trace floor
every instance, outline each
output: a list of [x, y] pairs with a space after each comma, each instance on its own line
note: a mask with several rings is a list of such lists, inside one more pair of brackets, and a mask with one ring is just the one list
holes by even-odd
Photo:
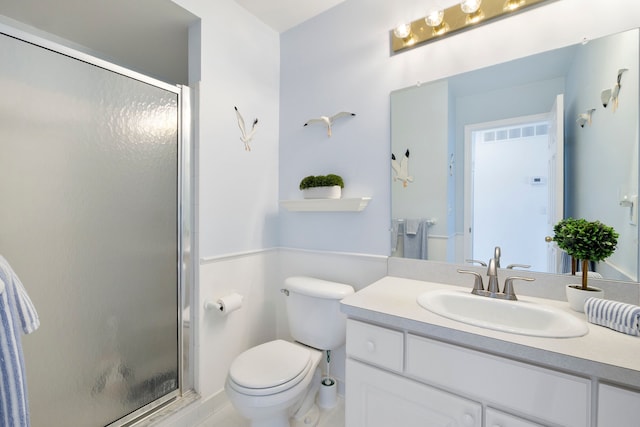
[[[229, 404], [209, 418], [198, 427], [249, 427], [249, 422], [236, 413], [231, 404]], [[344, 399], [339, 397], [336, 407], [329, 409], [321, 409], [319, 422], [317, 427], [345, 427], [344, 404]]]

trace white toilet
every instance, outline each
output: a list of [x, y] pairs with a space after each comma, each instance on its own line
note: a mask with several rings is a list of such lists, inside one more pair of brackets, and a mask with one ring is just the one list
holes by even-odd
[[324, 350], [334, 350], [344, 344], [346, 335], [346, 316], [340, 312], [339, 302], [345, 297], [354, 293], [354, 289], [348, 285], [302, 276], [285, 279], [285, 287], [287, 316], [291, 334], [296, 342], [277, 340], [256, 346], [242, 353], [232, 362], [225, 387], [228, 398], [239, 413], [251, 421], [251, 427], [291, 427], [290, 418], [297, 425], [314, 426], [317, 421], [318, 407], [314, 404], [321, 380], [319, 365]]

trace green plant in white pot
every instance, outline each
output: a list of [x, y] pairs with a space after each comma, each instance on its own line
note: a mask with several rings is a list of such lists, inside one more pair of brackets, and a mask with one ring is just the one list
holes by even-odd
[[309, 176], [302, 179], [299, 185], [299, 189], [302, 190], [305, 199], [321, 199], [325, 198], [332, 199], [337, 199], [341, 198], [341, 191], [344, 186], [344, 181], [339, 175], [333, 174], [327, 174], [329, 175]]
[[610, 256], [616, 250], [619, 235], [613, 228], [598, 221], [589, 221], [582, 219], [565, 218], [554, 226], [554, 236], [553, 240], [575, 260], [581, 260], [582, 281], [581, 285], [567, 285], [567, 297], [572, 308], [577, 311], [583, 311], [584, 299], [594, 296], [602, 298], [604, 294], [601, 289], [588, 286], [589, 263], [602, 261]]

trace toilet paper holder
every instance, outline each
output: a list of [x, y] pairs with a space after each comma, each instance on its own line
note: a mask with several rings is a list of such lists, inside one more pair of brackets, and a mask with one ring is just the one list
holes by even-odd
[[231, 312], [232, 312], [241, 308], [243, 300], [243, 296], [237, 293], [233, 293], [226, 296], [220, 298], [214, 302], [210, 300], [205, 300], [204, 306], [205, 310], [210, 311], [215, 311], [219, 313], [224, 316]]

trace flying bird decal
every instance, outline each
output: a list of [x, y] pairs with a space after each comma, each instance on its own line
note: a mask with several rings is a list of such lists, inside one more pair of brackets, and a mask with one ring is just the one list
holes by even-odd
[[238, 109], [234, 106], [237, 118], [238, 123], [241, 133], [240, 139], [244, 143], [246, 151], [251, 151], [251, 148], [249, 144], [253, 138], [256, 131], [256, 127], [258, 123], [258, 118], [254, 119], [251, 129], [248, 133], [245, 127], [245, 123], [243, 118]]
[[393, 180], [396, 181], [400, 180], [403, 184], [403, 187], [407, 187], [409, 182], [413, 182], [413, 177], [408, 174], [408, 163], [410, 154], [409, 149], [407, 149], [403, 158], [399, 162], [392, 152], [391, 159], [392, 159], [391, 163], [394, 174]]
[[342, 117], [351, 117], [356, 115], [355, 113], [347, 112], [340, 112], [330, 116], [321, 116], [318, 118], [314, 118], [307, 121], [303, 126], [307, 126], [310, 124], [318, 123], [323, 124], [327, 127], [327, 131], [328, 137], [332, 137], [332, 126], [335, 120]]

